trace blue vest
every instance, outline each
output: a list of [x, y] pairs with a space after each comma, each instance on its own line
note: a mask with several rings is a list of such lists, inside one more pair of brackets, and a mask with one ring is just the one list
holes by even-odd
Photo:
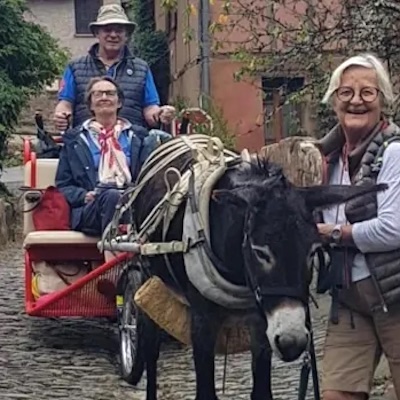
[[[120, 117], [125, 118], [133, 124], [143, 126], [147, 126], [143, 114], [143, 96], [145, 88], [146, 78], [149, 67], [147, 63], [139, 58], [134, 57], [126, 47], [124, 51], [124, 55], [114, 69], [114, 76], [112, 76], [120, 86], [124, 93], [125, 101], [123, 107], [119, 113]], [[97, 57], [98, 44], [94, 44], [87, 55], [79, 58], [70, 62], [70, 66], [73, 74], [76, 86], [76, 97], [73, 114], [73, 128], [81, 124], [92, 116], [84, 100], [85, 92], [90, 79], [106, 75], [107, 73], [103, 64]]]

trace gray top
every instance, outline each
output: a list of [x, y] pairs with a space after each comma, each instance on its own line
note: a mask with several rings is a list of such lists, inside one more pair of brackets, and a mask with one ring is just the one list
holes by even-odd
[[[400, 143], [396, 142], [390, 144], [384, 153], [383, 157], [382, 166], [377, 178], [377, 183], [387, 183], [389, 187], [386, 191], [377, 194], [378, 216], [370, 220], [353, 224], [353, 239], [357, 247], [361, 253], [357, 254], [354, 259], [352, 275], [353, 275], [353, 283], [365, 278], [370, 275], [363, 253], [374, 252], [383, 252], [395, 250], [400, 248]], [[343, 225], [347, 223], [344, 210], [344, 204], [323, 211], [324, 223], [339, 224]], [[348, 172], [347, 170], [343, 171], [343, 178], [341, 182], [343, 165], [341, 158], [339, 158], [339, 162], [334, 166], [329, 184], [351, 184]]]

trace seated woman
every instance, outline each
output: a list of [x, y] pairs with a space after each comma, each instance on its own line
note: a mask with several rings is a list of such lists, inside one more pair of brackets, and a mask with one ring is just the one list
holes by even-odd
[[[96, 77], [89, 82], [86, 93], [86, 102], [92, 113], [93, 117], [82, 124], [79, 128], [64, 134], [64, 145], [62, 150], [56, 175], [56, 186], [65, 196], [71, 208], [71, 228], [89, 235], [100, 236], [113, 217], [116, 206], [124, 189], [133, 183], [143, 161], [143, 154], [149, 154], [159, 143], [157, 136], [137, 131], [127, 120], [118, 117], [118, 111], [122, 107], [124, 99], [123, 92], [115, 81], [109, 77]], [[106, 253], [106, 260], [111, 256]]]

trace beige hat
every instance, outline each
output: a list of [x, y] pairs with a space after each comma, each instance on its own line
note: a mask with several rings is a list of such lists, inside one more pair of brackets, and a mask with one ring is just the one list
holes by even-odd
[[97, 27], [114, 24], [122, 25], [126, 26], [129, 33], [132, 33], [136, 27], [136, 23], [129, 21], [129, 20], [124, 10], [120, 5], [116, 4], [110, 4], [102, 6], [99, 10], [96, 21], [89, 24], [89, 28], [91, 29], [92, 33], [94, 33], [94, 28]]

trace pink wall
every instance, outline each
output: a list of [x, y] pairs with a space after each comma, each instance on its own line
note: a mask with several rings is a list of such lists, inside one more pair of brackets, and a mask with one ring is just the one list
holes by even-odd
[[260, 84], [259, 80], [251, 83], [243, 81], [239, 82], [235, 82], [233, 78], [234, 72], [239, 68], [239, 64], [227, 59], [213, 59], [211, 66], [211, 95], [215, 103], [222, 108], [224, 115], [230, 126], [233, 134], [236, 136], [236, 146], [238, 150], [246, 148], [252, 151], [257, 151], [264, 145], [263, 112], [263, 105], [261, 93], [258, 88]]
[[[277, 2], [270, 2], [263, 0], [243, 0], [239, 2], [231, 1], [230, 14], [224, 23], [225, 29], [221, 32], [216, 32], [215, 36], [216, 42], [224, 42], [224, 46], [218, 49], [218, 53], [225, 53], [232, 52], [239, 45], [243, 46], [248, 49], [253, 49], [261, 43], [264, 45], [262, 51], [267, 51], [273, 49], [281, 49], [285, 42], [292, 39], [287, 33], [285, 37], [279, 38], [273, 38], [272, 33], [274, 26], [273, 21], [278, 21], [286, 27], [289, 27], [295, 30], [294, 35], [295, 37], [298, 33], [297, 29], [301, 27], [303, 23], [303, 18], [309, 6], [314, 14], [314, 19], [318, 26], [321, 24], [329, 28], [335, 22], [332, 16], [336, 13], [341, 14], [342, 6], [342, 0], [287, 0], [278, 5]], [[212, 21], [219, 21], [219, 18], [223, 11], [224, 0], [215, 0], [212, 10]], [[242, 16], [246, 12], [246, 17]], [[327, 50], [333, 49], [328, 47]]]

